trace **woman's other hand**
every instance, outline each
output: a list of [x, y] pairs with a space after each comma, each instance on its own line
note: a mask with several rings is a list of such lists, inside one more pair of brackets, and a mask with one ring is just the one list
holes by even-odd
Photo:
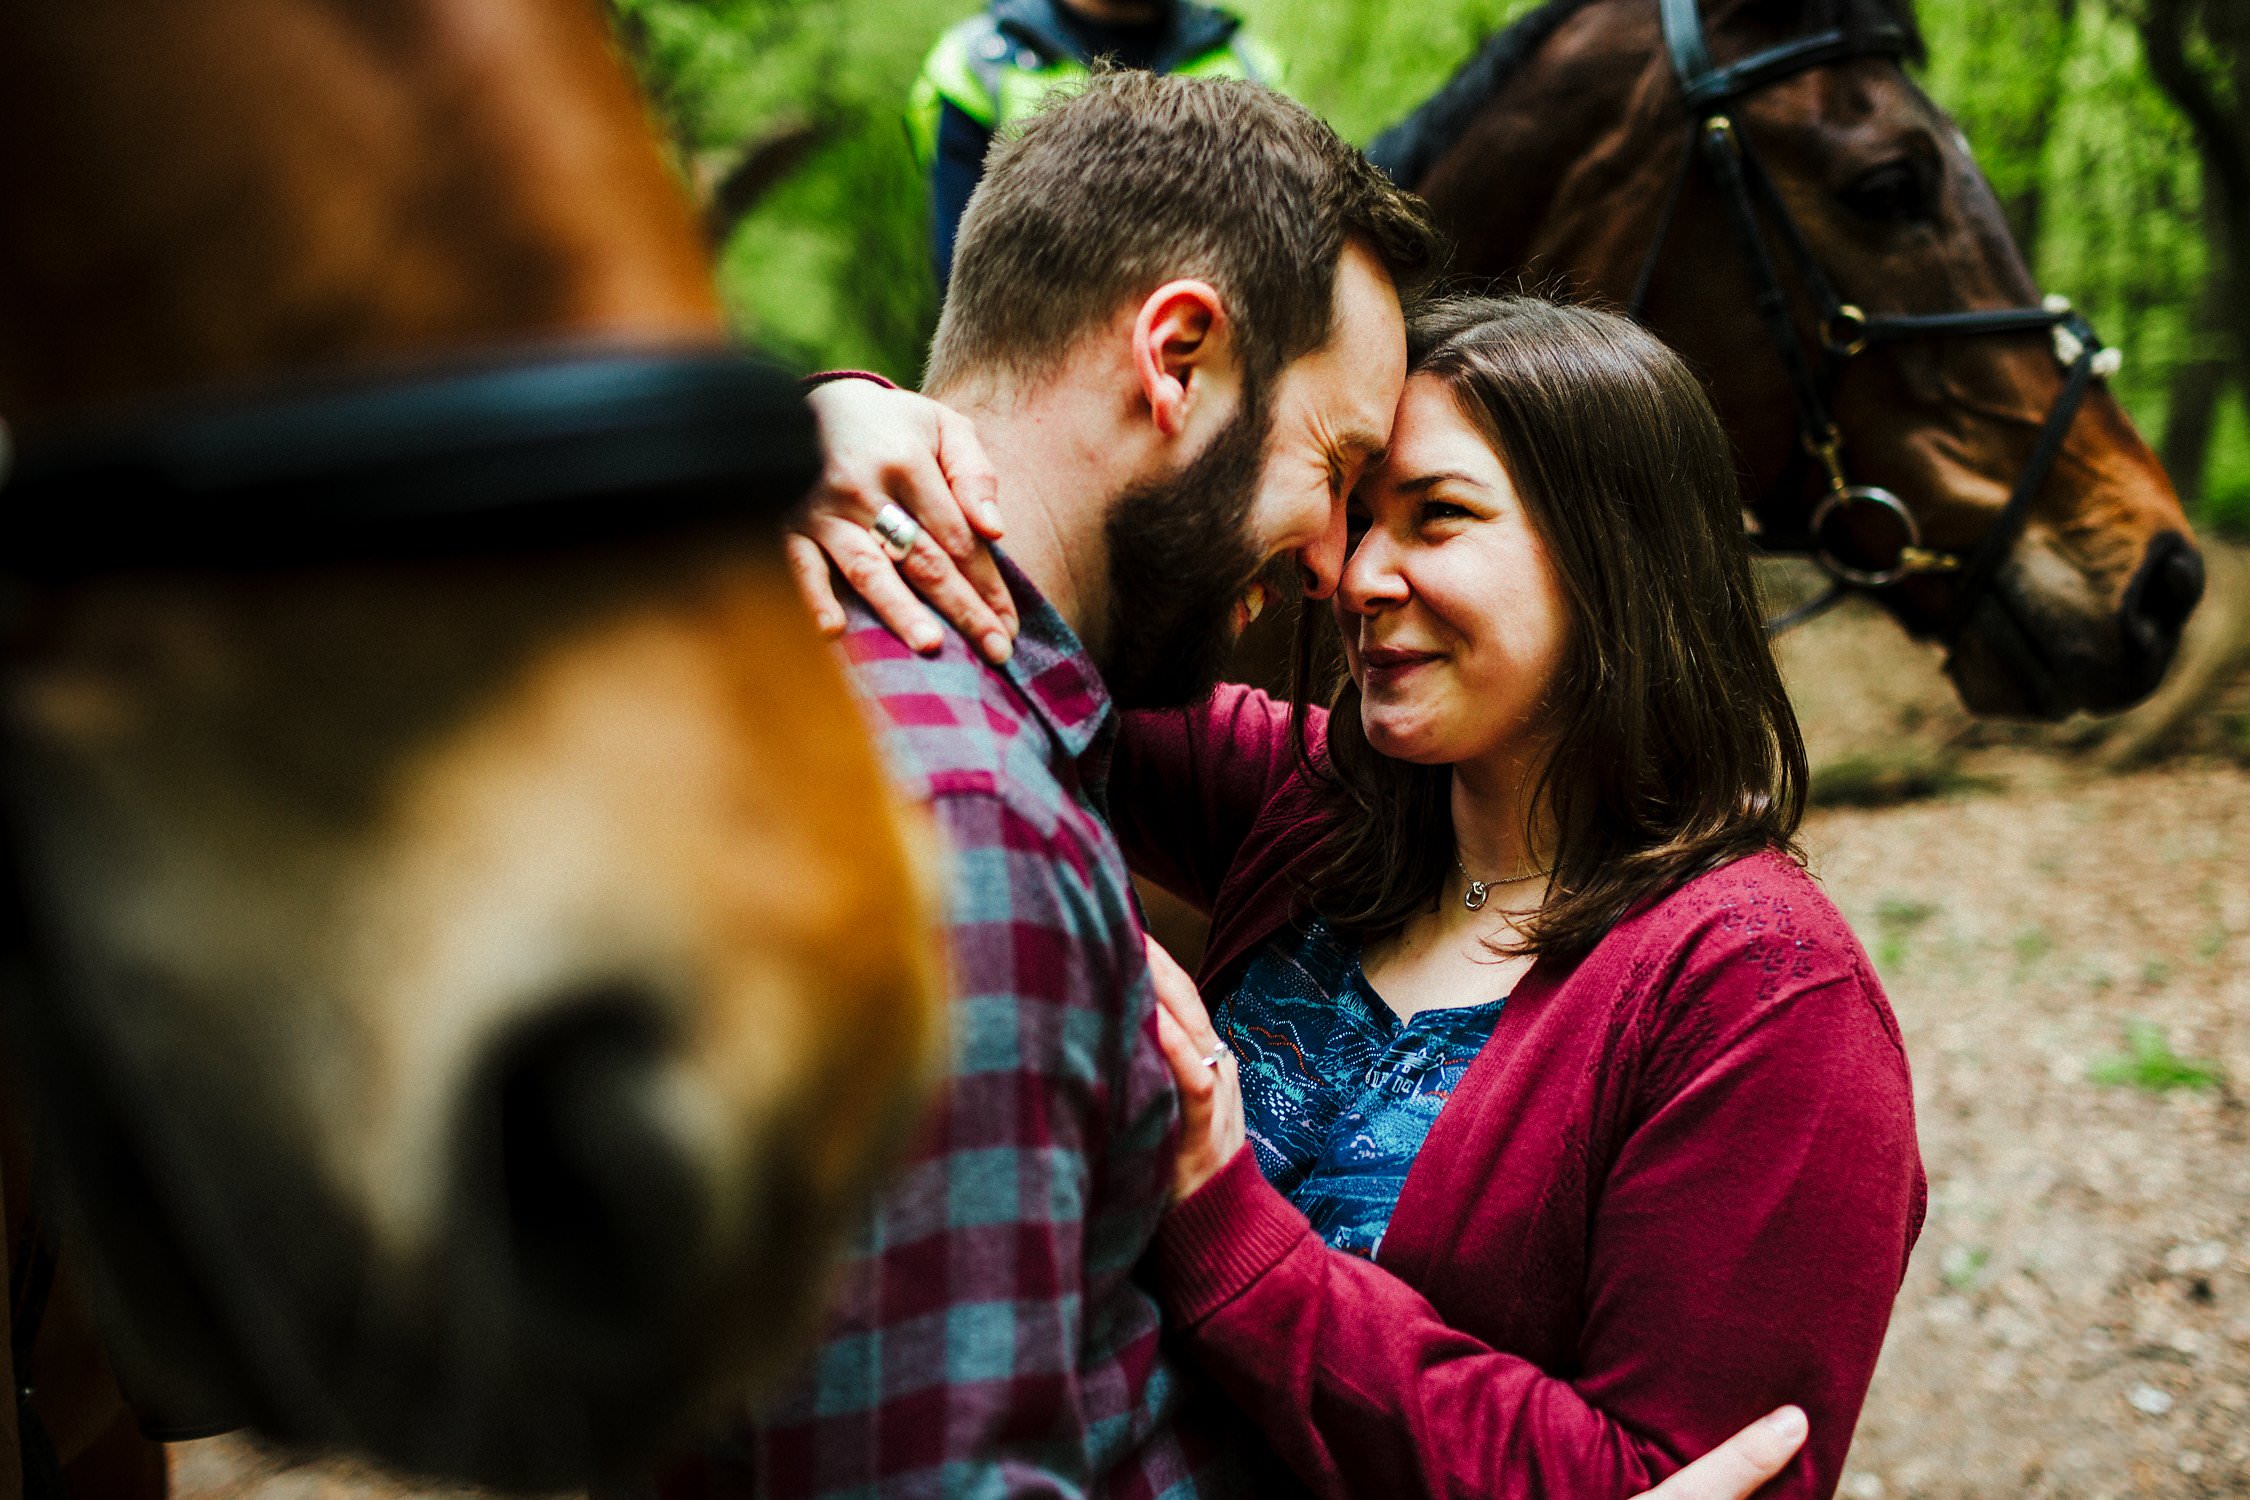
[[1158, 1001], [1157, 1020], [1160, 1041], [1176, 1081], [1182, 1105], [1182, 1134], [1174, 1166], [1173, 1202], [1186, 1199], [1218, 1172], [1245, 1144], [1246, 1134], [1236, 1059], [1218, 1038], [1192, 978], [1154, 938], [1143, 935]]
[[[1001, 535], [995, 474], [970, 421], [927, 397], [849, 377], [819, 384], [806, 397], [819, 425], [824, 465], [816, 487], [792, 522], [785, 543], [792, 574], [820, 629], [832, 636], [843, 632], [846, 617], [831, 583], [830, 563], [888, 627], [917, 652], [935, 651], [943, 636], [933, 606], [996, 664], [1009, 658], [1019, 621], [1016, 609], [987, 544]], [[887, 503], [904, 508], [923, 532], [903, 558], [895, 562], [869, 527]]]
[[1804, 1442], [1809, 1427], [1804, 1411], [1794, 1406], [1785, 1406], [1756, 1421], [1637, 1500], [1745, 1500], [1786, 1466]]

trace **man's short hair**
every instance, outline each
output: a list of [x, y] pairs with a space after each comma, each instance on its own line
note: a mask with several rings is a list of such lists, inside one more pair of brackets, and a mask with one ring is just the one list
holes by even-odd
[[1326, 343], [1336, 272], [1347, 239], [1361, 238], [1405, 291], [1435, 270], [1439, 244], [1425, 209], [1304, 107], [1255, 83], [1113, 71], [1060, 98], [995, 147], [962, 221], [944, 312], [932, 348], [926, 387], [944, 391], [996, 366], [1021, 379], [1047, 372], [1088, 332], [1168, 281], [1187, 276], [1209, 281], [1225, 301], [1248, 379], [1262, 386], [1286, 364]]

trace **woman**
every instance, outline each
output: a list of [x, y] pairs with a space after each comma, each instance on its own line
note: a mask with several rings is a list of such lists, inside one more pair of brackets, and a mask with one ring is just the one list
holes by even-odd
[[1832, 1493], [1923, 1206], [1907, 1072], [1896, 1029], [1865, 955], [1794, 857], [1804, 753], [1756, 611], [1727, 446], [1699, 386], [1671, 353], [1625, 319], [1524, 298], [1444, 302], [1419, 317], [1389, 458], [1353, 498], [1351, 551], [1334, 606], [1348, 672], [1325, 715], [1232, 687], [1191, 713], [1130, 716], [1111, 789], [1120, 838], [1143, 871], [1213, 916], [1200, 982], [1219, 1002], [1214, 1024], [1178, 967], [1152, 952], [1185, 1119], [1174, 1196], [1154, 1257], [1170, 1325], [1314, 1491], [1330, 1496], [1631, 1494], [1783, 1400], [1809, 1411], [1812, 1438], [1772, 1493]]
[[1444, 302], [1414, 321], [1410, 375], [1385, 463], [1353, 499], [1351, 550], [1334, 604], [1349, 676], [1298, 752], [1285, 706], [1240, 688], [1185, 716], [1138, 716], [1129, 727], [1114, 795], [1126, 848], [1152, 876], [1213, 912], [1205, 991], [1224, 996], [1214, 1030], [1185, 976], [1159, 959], [1162, 1030], [1187, 1115], [1173, 1210], [1157, 1242], [1164, 1297], [1200, 1360], [1320, 1494], [1625, 1494], [1784, 1398], [1808, 1409], [1813, 1436], [1777, 1492], [1825, 1496], [1834, 1489], [1924, 1202], [1904, 1052], [1873, 972], [1842, 920], [1792, 856], [1805, 773], [1799, 732], [1761, 631], [1725, 441], [1700, 387], [1669, 351], [1623, 318], [1521, 298]]

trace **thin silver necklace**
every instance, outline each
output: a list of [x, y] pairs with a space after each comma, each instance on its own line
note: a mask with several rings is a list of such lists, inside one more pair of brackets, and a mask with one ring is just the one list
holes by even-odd
[[1463, 902], [1467, 910], [1478, 911], [1486, 905], [1491, 890], [1498, 886], [1511, 885], [1551, 874], [1552, 867], [1530, 871], [1504, 880], [1489, 882], [1479, 881], [1468, 872], [1457, 851], [1455, 865], [1468, 883]]

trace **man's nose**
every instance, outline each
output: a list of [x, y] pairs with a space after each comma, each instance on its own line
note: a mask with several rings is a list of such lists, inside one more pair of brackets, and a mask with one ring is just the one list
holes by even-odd
[[1347, 553], [1347, 526], [1344, 506], [1340, 502], [1330, 507], [1325, 526], [1318, 537], [1298, 551], [1305, 595], [1312, 600], [1324, 600], [1332, 596], [1338, 588]]

